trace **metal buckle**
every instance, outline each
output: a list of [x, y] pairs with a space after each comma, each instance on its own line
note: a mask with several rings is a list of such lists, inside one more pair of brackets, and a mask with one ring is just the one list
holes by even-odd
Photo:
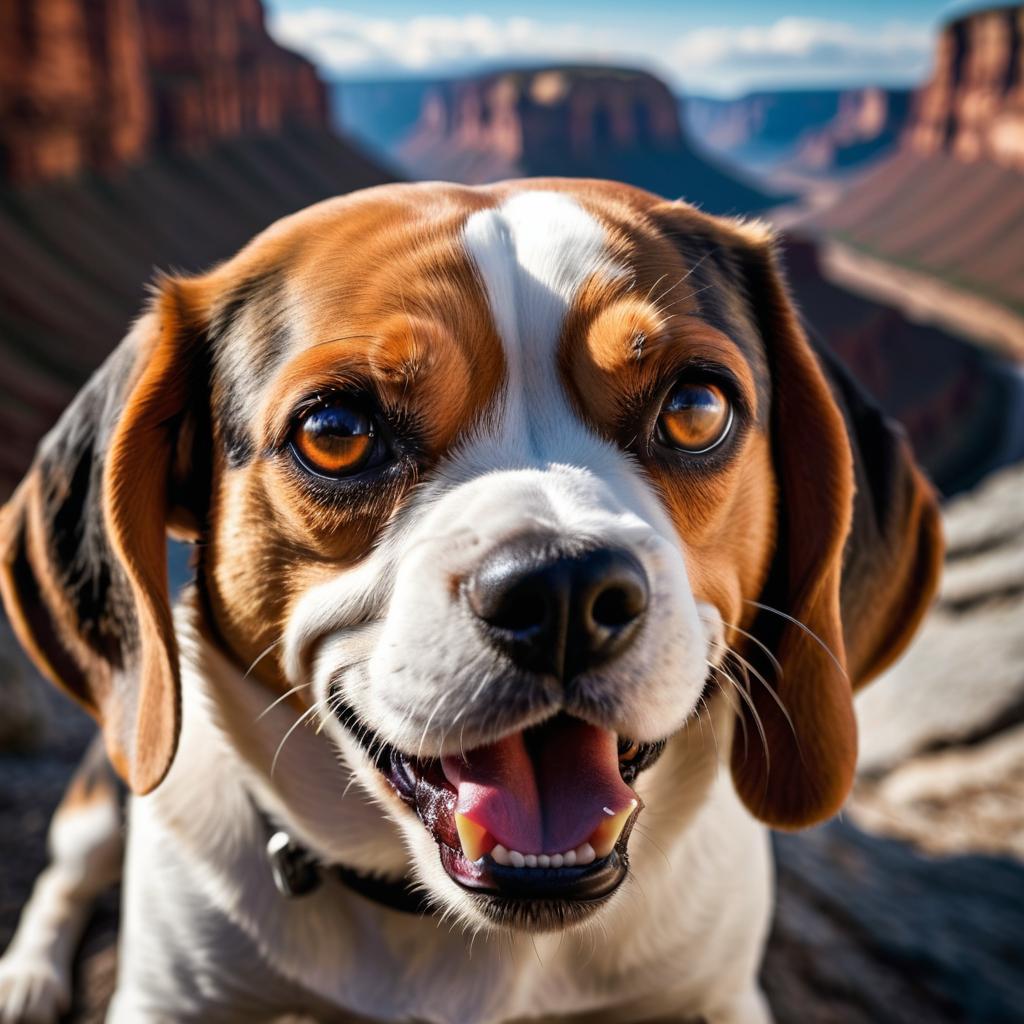
[[306, 895], [316, 890], [321, 884], [321, 878], [317, 863], [307, 850], [292, 841], [289, 835], [283, 831], [275, 831], [267, 842], [266, 849], [275, 886], [282, 896], [291, 899]]

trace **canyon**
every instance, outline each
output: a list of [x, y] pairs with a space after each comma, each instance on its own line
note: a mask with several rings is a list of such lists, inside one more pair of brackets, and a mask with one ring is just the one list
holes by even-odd
[[938, 320], [1022, 359], [1024, 352], [1024, 206], [1024, 4], [970, 13], [947, 24], [940, 35], [933, 77], [912, 97], [910, 118], [895, 152], [866, 171], [830, 205], [811, 211], [799, 227], [865, 257], [861, 286], [926, 316], [929, 306]]
[[690, 96], [680, 100], [685, 124], [696, 140], [707, 149], [746, 167], [768, 171], [782, 169], [816, 175], [844, 173], [878, 157], [896, 145], [909, 117], [911, 90], [871, 87], [840, 89], [757, 91], [732, 100]]

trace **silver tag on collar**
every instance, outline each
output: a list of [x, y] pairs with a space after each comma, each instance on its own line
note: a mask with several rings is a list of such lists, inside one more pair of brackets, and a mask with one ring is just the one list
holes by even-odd
[[267, 842], [266, 849], [275, 886], [281, 895], [290, 899], [306, 895], [317, 889], [322, 884], [319, 869], [315, 860], [306, 849], [292, 841], [289, 835], [283, 831], [275, 831]]

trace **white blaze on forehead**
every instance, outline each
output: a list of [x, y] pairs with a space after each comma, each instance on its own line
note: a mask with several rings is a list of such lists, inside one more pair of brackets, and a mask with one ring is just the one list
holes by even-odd
[[496, 329], [503, 340], [507, 361], [506, 422], [522, 426], [534, 442], [544, 435], [537, 430], [538, 420], [548, 419], [553, 411], [565, 412], [566, 403], [557, 376], [557, 345], [564, 322], [579, 289], [595, 275], [611, 278], [622, 276], [625, 270], [611, 259], [605, 227], [567, 194], [539, 191], [516, 194], [497, 208], [482, 210], [469, 217], [463, 231], [463, 242], [482, 280]]

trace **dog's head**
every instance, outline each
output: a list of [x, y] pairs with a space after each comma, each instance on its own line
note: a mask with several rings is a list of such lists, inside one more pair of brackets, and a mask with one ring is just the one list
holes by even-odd
[[735, 787], [752, 814], [773, 826], [800, 827], [835, 813], [850, 787], [857, 748], [851, 693], [897, 656], [923, 613], [934, 587], [940, 550], [935, 503], [901, 439], [805, 338], [779, 275], [765, 228], [717, 219], [621, 185], [550, 180], [471, 189], [433, 184], [390, 186], [327, 202], [274, 225], [232, 260], [200, 278], [163, 280], [148, 310], [49, 436], [3, 519], [3, 594], [20, 637], [42, 667], [100, 717], [113, 762], [138, 793], [157, 787], [174, 757], [180, 718], [179, 671], [165, 578], [166, 533], [198, 540], [204, 628], [238, 665], [317, 712], [354, 772], [403, 827], [419, 872], [435, 893], [478, 915], [536, 922], [536, 907], [596, 909], [624, 878], [639, 776], [719, 685], [729, 691], [742, 726], [730, 754]]

